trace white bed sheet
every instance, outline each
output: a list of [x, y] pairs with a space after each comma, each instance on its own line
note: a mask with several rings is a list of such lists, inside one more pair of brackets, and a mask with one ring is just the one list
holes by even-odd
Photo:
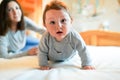
[[0, 80], [120, 80], [120, 47], [110, 46], [104, 47], [106, 46], [88, 46], [88, 48], [90, 52], [91, 58], [92, 56], [94, 67], [95, 65], [96, 70], [84, 70], [80, 69], [80, 63], [81, 65], [80, 59], [77, 54], [75, 57], [68, 61], [60, 63], [53, 63], [50, 65], [54, 68], [50, 70], [39, 70], [38, 61], [37, 56], [29, 56], [18, 58], [10, 59], [6, 59], [0, 58]]

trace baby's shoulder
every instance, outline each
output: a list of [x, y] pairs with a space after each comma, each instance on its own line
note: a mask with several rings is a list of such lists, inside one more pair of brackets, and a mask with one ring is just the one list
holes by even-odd
[[44, 40], [48, 40], [50, 36], [50, 33], [46, 31], [46, 32], [43, 33], [41, 39]]
[[50, 36], [50, 33], [46, 31], [46, 33], [45, 31], [42, 35], [42, 37], [46, 38]]
[[73, 30], [72, 30], [70, 34], [72, 36], [70, 37], [79, 38], [80, 36], [80, 35], [77, 31]]

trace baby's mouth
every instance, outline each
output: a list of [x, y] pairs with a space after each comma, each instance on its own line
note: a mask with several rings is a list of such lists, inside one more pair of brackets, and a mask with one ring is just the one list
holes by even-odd
[[59, 34], [62, 34], [64, 32], [61, 31], [59, 31], [55, 33]]

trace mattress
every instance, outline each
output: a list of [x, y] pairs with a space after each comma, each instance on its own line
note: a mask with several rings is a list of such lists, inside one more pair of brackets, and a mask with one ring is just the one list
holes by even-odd
[[78, 55], [76, 54], [73, 58], [68, 61], [64, 62], [54, 63], [50, 62], [50, 66], [52, 66], [52, 69], [48, 70], [40, 70], [38, 64], [38, 57], [36, 56], [26, 56], [18, 58], [8, 59], [0, 58], [0, 80], [120, 80], [120, 47], [116, 46], [87, 46], [87, 47], [89, 51], [93, 61], [93, 65], [94, 65], [96, 69], [94, 70], [85, 70], [81, 69], [81, 61]]

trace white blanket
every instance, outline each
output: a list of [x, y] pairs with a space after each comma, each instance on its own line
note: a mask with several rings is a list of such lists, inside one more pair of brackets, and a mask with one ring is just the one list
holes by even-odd
[[37, 69], [39, 68], [38, 64], [38, 60], [37, 56], [29, 56], [18, 58], [10, 59], [6, 59], [0, 58], [0, 80], [120, 80], [120, 47], [111, 46], [107, 47], [102, 46], [100, 47], [92, 46], [88, 46], [88, 48], [90, 52], [91, 58], [92, 56], [94, 67], [95, 65], [96, 70], [84, 70], [80, 69], [80, 64], [81, 64], [79, 56], [77, 55], [70, 60], [65, 62], [59, 63], [53, 63], [49, 64], [53, 67], [51, 70], [41, 70]]

